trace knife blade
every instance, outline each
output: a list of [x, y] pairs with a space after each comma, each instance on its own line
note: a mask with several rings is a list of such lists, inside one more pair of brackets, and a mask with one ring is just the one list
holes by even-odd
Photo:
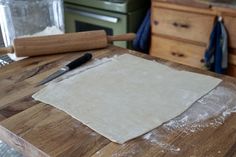
[[62, 75], [84, 64], [90, 60], [91, 58], [92, 60], [92, 55], [91, 53], [87, 53], [85, 54], [81, 57], [71, 62], [54, 73], [50, 75], [46, 78], [44, 79], [40, 82], [39, 82], [38, 86], [41, 85], [45, 84]]

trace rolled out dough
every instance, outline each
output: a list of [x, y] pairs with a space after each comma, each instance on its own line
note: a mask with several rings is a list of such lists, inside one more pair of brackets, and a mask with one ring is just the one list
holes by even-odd
[[122, 143], [139, 136], [157, 127], [163, 123], [175, 117], [183, 112], [197, 100], [206, 94], [218, 85], [222, 81], [219, 79], [194, 73], [183, 71], [178, 71], [153, 61], [149, 61], [132, 55], [125, 54], [114, 58], [109, 62], [88, 70], [58, 83], [50, 84], [32, 96], [35, 99], [51, 105], [62, 110], [97, 132], [114, 142]]

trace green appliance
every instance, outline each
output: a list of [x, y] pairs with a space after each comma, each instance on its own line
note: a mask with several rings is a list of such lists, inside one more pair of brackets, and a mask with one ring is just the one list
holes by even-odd
[[[149, 6], [150, 2], [146, 0], [138, 0], [140, 1], [134, 0], [65, 0], [64, 7], [65, 5], [65, 26], [66, 32], [74, 32], [94, 30], [104, 29], [109, 35], [113, 35], [122, 34], [129, 32], [137, 32], [138, 29], [144, 17]], [[120, 46], [126, 48], [130, 48], [132, 44], [125, 42], [114, 42], [115, 45]]]

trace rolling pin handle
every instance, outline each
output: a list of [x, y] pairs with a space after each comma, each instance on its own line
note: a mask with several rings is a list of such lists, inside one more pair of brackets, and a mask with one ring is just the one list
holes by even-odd
[[108, 41], [109, 43], [115, 41], [131, 41], [135, 39], [136, 38], [136, 34], [134, 33], [126, 33], [128, 34], [117, 35], [111, 36], [107, 36]]
[[10, 47], [4, 47], [0, 48], [0, 54], [14, 53], [14, 49], [13, 46], [8, 46]]

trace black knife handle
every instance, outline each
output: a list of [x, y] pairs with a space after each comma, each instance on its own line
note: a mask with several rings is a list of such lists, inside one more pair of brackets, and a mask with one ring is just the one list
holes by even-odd
[[92, 58], [92, 54], [88, 53], [85, 54], [81, 57], [77, 59], [66, 65], [69, 69], [70, 70], [72, 70], [80, 66], [88, 61]]

